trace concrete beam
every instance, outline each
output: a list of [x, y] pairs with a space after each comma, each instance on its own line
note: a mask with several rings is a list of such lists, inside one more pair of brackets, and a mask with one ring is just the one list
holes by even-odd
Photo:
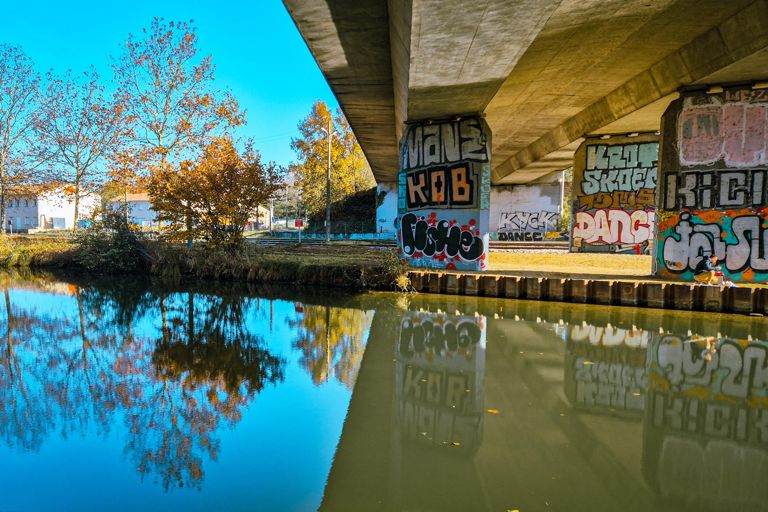
[[396, 178], [398, 157], [397, 141], [395, 135], [394, 97], [389, 35], [389, 21], [386, 3], [356, 0], [283, 0], [286, 7], [334, 93], [360, 143], [377, 181], [392, 181]]
[[[654, 131], [659, 129], [661, 113], [676, 96], [676, 90], [685, 84], [727, 82], [768, 78], [765, 64], [768, 60], [768, 0], [760, 0], [752, 3], [628, 80], [582, 110], [499, 162], [499, 157], [505, 150], [494, 148], [497, 164], [494, 169], [494, 181], [499, 182], [514, 182], [511, 176], [520, 171], [526, 173], [537, 168], [533, 165], [551, 159], [550, 154], [561, 154], [586, 134], [611, 133], [609, 126], [618, 133], [630, 131]], [[500, 136], [498, 130], [494, 130], [495, 141]], [[489, 114], [490, 124], [494, 127], [493, 116]], [[503, 148], [506, 142], [500, 140], [499, 145]], [[495, 108], [492, 100], [489, 111]], [[555, 164], [550, 171], [559, 169]]]

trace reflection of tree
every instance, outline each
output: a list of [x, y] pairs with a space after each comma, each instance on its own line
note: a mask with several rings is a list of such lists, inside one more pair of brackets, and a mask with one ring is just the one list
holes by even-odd
[[365, 335], [370, 323], [364, 311], [355, 309], [321, 306], [305, 305], [299, 319], [289, 321], [290, 325], [299, 330], [299, 336], [294, 342], [294, 347], [300, 350], [302, 354], [301, 363], [311, 375], [314, 383], [319, 384], [327, 381], [332, 373], [349, 388], [353, 387], [365, 348]]
[[155, 473], [166, 488], [170, 485], [199, 485], [203, 477], [202, 464], [204, 455], [216, 460], [219, 444], [214, 434], [222, 422], [235, 423], [241, 419], [242, 409], [266, 384], [282, 379], [282, 361], [269, 353], [261, 340], [245, 330], [244, 301], [238, 297], [212, 297], [203, 301], [203, 320], [199, 321], [194, 294], [187, 293], [186, 310], [182, 307], [168, 309], [169, 297], [160, 297], [162, 337], [150, 345], [138, 341], [130, 346], [133, 351], [121, 359], [118, 366], [119, 372], [127, 377], [127, 391], [132, 398], [126, 412], [130, 435], [129, 449], [141, 474]]
[[[11, 296], [5, 288], [6, 333], [0, 347], [0, 433], [9, 445], [27, 449], [39, 449], [49, 429], [58, 428], [63, 432], [106, 432], [118, 417], [124, 417], [128, 431], [125, 450], [142, 475], [154, 475], [165, 487], [199, 485], [203, 477], [203, 463], [208, 457], [216, 459], [219, 447], [215, 432], [222, 423], [234, 424], [241, 419], [243, 409], [265, 385], [282, 379], [282, 361], [268, 352], [260, 338], [246, 329], [248, 302], [237, 295], [228, 297], [149, 293], [145, 290], [72, 286], [70, 290], [77, 313], [71, 319], [42, 316], [32, 308], [24, 310], [11, 304]], [[161, 316], [161, 337], [156, 340], [144, 335], [134, 335], [135, 323]]]
[[41, 323], [36, 317], [16, 310], [11, 304], [9, 289], [4, 287], [5, 335], [0, 350], [0, 388], [2, 395], [0, 402], [0, 432], [8, 445], [30, 450], [38, 449], [46, 435], [49, 425], [50, 409], [45, 398], [45, 389], [37, 383], [41, 376], [30, 351], [31, 334]]

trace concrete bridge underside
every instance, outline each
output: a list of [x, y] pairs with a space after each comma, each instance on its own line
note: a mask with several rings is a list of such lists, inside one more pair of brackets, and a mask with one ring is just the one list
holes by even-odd
[[573, 154], [585, 135], [658, 131], [662, 113], [681, 87], [768, 80], [768, 0], [480, 0], [472, 3], [451, 0], [283, 0], [344, 110], [380, 183], [396, 181], [398, 166], [398, 142], [406, 122], [483, 111], [493, 132], [493, 184], [525, 183], [572, 164]]

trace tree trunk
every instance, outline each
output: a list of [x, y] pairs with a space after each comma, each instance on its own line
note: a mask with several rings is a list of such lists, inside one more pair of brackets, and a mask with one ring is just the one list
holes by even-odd
[[7, 233], [6, 210], [6, 189], [4, 185], [0, 185], [0, 222], [2, 226], [0, 230], [3, 234]]
[[79, 179], [75, 183], [75, 189], [74, 212], [74, 223], [73, 230], [76, 231], [78, 230], [79, 212], [80, 187]]

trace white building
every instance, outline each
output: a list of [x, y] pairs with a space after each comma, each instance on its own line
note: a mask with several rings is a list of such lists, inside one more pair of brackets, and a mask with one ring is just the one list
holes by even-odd
[[148, 193], [143, 192], [137, 193], [129, 193], [110, 202], [110, 209], [117, 209], [127, 205], [129, 222], [143, 228], [149, 228], [158, 227], [157, 217], [156, 213], [152, 208]]
[[[119, 198], [110, 202], [109, 207], [112, 209], [120, 208], [127, 203], [129, 222], [145, 229], [150, 228], [156, 228], [160, 227], [157, 218], [157, 214], [153, 209], [150, 201], [149, 194], [145, 192], [138, 193], [128, 193], [123, 198]], [[269, 222], [269, 209], [259, 205], [252, 214], [246, 226], [246, 230], [252, 230], [267, 227]]]
[[[29, 187], [19, 187], [11, 189], [6, 200], [6, 230], [21, 231], [33, 229], [73, 229], [76, 221], [75, 217], [74, 198], [67, 190], [67, 186], [60, 185], [36, 190]], [[78, 219], [81, 228], [101, 202], [97, 194], [90, 194], [80, 198]]]

